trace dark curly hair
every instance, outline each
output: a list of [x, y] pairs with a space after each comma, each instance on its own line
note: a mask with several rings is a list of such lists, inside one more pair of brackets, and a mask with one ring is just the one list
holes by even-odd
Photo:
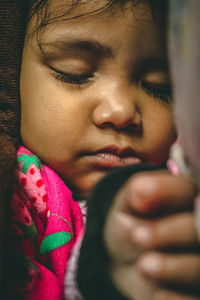
[[[49, 24], [55, 23], [60, 21], [78, 18], [87, 14], [94, 14], [109, 9], [119, 7], [123, 8], [128, 2], [132, 8], [133, 8], [139, 4], [144, 3], [149, 3], [152, 10], [152, 14], [157, 22], [166, 23], [167, 7], [167, 0], [108, 0], [102, 1], [102, 7], [101, 5], [96, 9], [91, 9], [86, 13], [70, 17], [69, 14], [74, 9], [81, 3], [81, 0], [70, 0], [67, 6], [65, 5], [56, 11], [52, 12], [49, 9], [50, 0], [29, 0], [30, 8], [29, 12], [28, 21], [35, 15], [37, 15], [37, 23], [33, 31], [37, 31]], [[98, 5], [100, 2], [98, 0]]]

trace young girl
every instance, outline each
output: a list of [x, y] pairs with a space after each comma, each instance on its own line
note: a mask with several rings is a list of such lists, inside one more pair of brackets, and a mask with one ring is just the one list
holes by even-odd
[[[148, 2], [139, 1], [134, 7], [132, 1], [60, 1], [34, 1], [30, 4], [28, 21], [22, 61], [20, 84], [21, 112], [21, 132], [22, 146], [18, 151], [17, 182], [11, 205], [13, 220], [10, 228], [16, 232], [12, 241], [21, 264], [26, 270], [25, 286], [20, 286], [20, 291], [29, 299], [61, 299], [63, 294], [64, 277], [70, 256], [75, 243], [80, 242], [83, 234], [83, 218], [85, 201], [94, 185], [112, 169], [121, 166], [146, 162], [157, 165], [165, 163], [168, 157], [169, 148], [176, 138], [172, 115], [172, 108], [168, 74], [167, 69], [165, 48], [162, 42], [162, 26], [156, 18], [159, 9], [155, 8], [155, 20], [152, 14], [152, 8]], [[122, 187], [121, 196], [113, 200], [114, 204], [106, 218], [109, 224], [105, 226], [105, 247], [109, 253], [112, 263], [108, 262], [108, 270], [115, 284], [106, 296], [106, 286], [103, 285], [104, 299], [112, 299], [111, 295], [115, 295], [115, 299], [124, 295], [130, 298], [145, 299], [140, 292], [129, 290], [129, 280], [123, 285], [123, 278], [129, 278], [122, 273], [127, 262], [134, 261], [139, 252], [130, 257], [126, 249], [134, 249], [134, 242], [127, 236], [126, 242], [116, 250], [127, 257], [118, 265], [118, 259], [112, 249], [118, 233], [109, 230], [124, 221], [117, 218], [118, 210], [128, 212], [126, 202], [118, 199], [125, 198]], [[95, 232], [101, 225], [87, 219], [86, 242], [89, 229]], [[86, 299], [94, 299], [93, 291], [89, 287], [87, 293], [81, 288]], [[107, 212], [109, 203], [102, 196], [101, 207]], [[73, 294], [68, 292], [68, 282], [66, 282], [66, 293], [69, 299]], [[84, 283], [84, 279], [79, 275], [80, 288]], [[75, 200], [82, 204], [82, 213], [78, 204]], [[80, 275], [84, 273], [80, 263]], [[86, 287], [90, 283], [86, 275]], [[191, 239], [195, 244], [195, 234]], [[122, 294], [117, 294], [115, 286]], [[151, 248], [160, 248], [156, 244]], [[21, 252], [26, 256], [21, 259]], [[183, 246], [189, 245], [188, 240]], [[127, 227], [123, 232], [129, 232]], [[149, 287], [148, 291], [156, 289]]]

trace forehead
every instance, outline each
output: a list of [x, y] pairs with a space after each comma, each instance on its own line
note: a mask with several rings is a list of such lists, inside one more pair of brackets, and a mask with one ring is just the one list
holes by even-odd
[[[39, 14], [35, 14], [29, 23], [28, 30], [29, 33], [33, 32], [37, 25], [43, 22], [44, 26], [37, 30], [35, 32], [33, 36], [37, 38], [42, 47], [59, 44], [62, 41], [70, 40], [71, 39], [98, 40], [98, 43], [114, 45], [117, 50], [122, 44], [131, 51], [134, 45], [134, 54], [136, 51], [136, 45], [140, 53], [147, 51], [146, 47], [148, 51], [163, 52], [162, 45], [160, 42], [159, 29], [156, 25], [152, 16], [152, 12], [148, 3], [144, 1], [139, 2], [136, 6], [132, 6], [132, 1], [112, 1], [120, 4], [108, 6], [111, 1], [84, 0], [75, 1], [67, 0], [51, 0], [45, 8], [45, 13], [42, 9]], [[78, 4], [73, 5], [74, 1]]]
[[[72, 0], [48, 0], [43, 3], [43, 5], [33, 5], [31, 12], [32, 17], [28, 27], [33, 29], [33, 31], [37, 31], [37, 29], [45, 29], [48, 25], [63, 24], [66, 20], [66, 25], [72, 23], [83, 23], [89, 21], [91, 23], [98, 19], [101, 19], [101, 22], [106, 21], [113, 18], [122, 15], [123, 11], [129, 12], [129, 15], [132, 14], [136, 17], [142, 21], [146, 20], [147, 21], [151, 20], [151, 10], [148, 1], [144, 0], [143, 1], [127, 0]], [[137, 1], [137, 5], [133, 4]], [[35, 6], [38, 8], [35, 10]]]
[[[42, 17], [43, 19], [45, 13], [48, 19], [50, 19], [57, 18], [57, 19], [61, 18], [61, 19], [65, 16], [69, 17], [70, 18], [75, 18], [82, 15], [89, 14], [94, 14], [114, 7], [117, 8], [122, 8], [127, 5], [132, 6], [135, 0], [46, 0], [43, 4], [41, 3], [38, 7]], [[35, 3], [37, 7], [37, 2], [35, 2]], [[33, 3], [33, 7], [34, 9], [34, 5]]]

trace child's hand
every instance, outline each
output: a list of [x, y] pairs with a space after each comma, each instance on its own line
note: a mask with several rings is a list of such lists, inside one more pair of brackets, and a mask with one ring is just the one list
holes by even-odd
[[179, 176], [176, 177], [164, 171], [148, 173], [148, 172], [133, 175], [117, 195], [108, 215], [107, 221], [105, 227], [104, 235], [106, 246], [111, 258], [111, 275], [117, 287], [127, 296], [131, 299], [140, 300], [155, 299], [186, 300], [199, 299], [191, 296], [186, 296], [186, 292], [182, 294], [176, 293], [172, 291], [172, 287], [177, 287], [180, 292], [184, 287], [191, 291], [197, 290], [200, 283], [200, 251], [198, 251], [198, 244], [194, 220], [194, 215], [191, 209], [196, 192], [195, 186], [186, 178]]

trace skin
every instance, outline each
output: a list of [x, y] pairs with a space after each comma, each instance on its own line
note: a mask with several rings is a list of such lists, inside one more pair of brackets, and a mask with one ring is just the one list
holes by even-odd
[[[182, 176], [173, 176], [168, 171], [163, 172], [149, 172], [133, 175], [119, 192], [109, 212], [105, 226], [104, 234], [105, 244], [111, 260], [111, 275], [117, 287], [129, 298], [139, 300], [145, 299], [158, 300], [194, 300], [200, 298], [190, 295], [199, 287], [200, 265], [200, 256], [193, 251], [199, 247], [195, 225], [194, 215], [191, 209], [197, 190], [193, 182]], [[175, 283], [179, 289], [175, 292], [172, 288]], [[191, 294], [184, 292], [184, 287], [188, 287]], [[168, 285], [168, 289], [163, 289], [163, 283]], [[164, 217], [158, 217], [159, 214], [165, 212]]]
[[[159, 164], [167, 159], [170, 144], [176, 139], [172, 118], [171, 105], [147, 92], [141, 85], [143, 80], [154, 86], [168, 86], [168, 77], [166, 71], [151, 68], [144, 72], [146, 59], [156, 58], [160, 61], [166, 58], [165, 51], [160, 43], [159, 32], [153, 21], [147, 5], [139, 5], [133, 14], [130, 9], [120, 10], [114, 15], [110, 10], [103, 14], [91, 15], [68, 21], [49, 25], [38, 35], [43, 50], [42, 53], [36, 41], [36, 35], [31, 34], [36, 22], [34, 17], [29, 25], [24, 50], [21, 77], [21, 100], [22, 104], [21, 135], [24, 144], [63, 177], [67, 184], [71, 186], [77, 197], [85, 197], [95, 183], [107, 173], [111, 167], [105, 167], [105, 160], [102, 164], [96, 163], [96, 155], [87, 155], [110, 145], [120, 149], [131, 148], [144, 161]], [[160, 280], [166, 282], [181, 281], [183, 272], [177, 258], [159, 254], [159, 247], [174, 246], [174, 241], [182, 247], [194, 247], [196, 243], [193, 216], [190, 212], [186, 215], [177, 214], [180, 223], [182, 219], [185, 227], [171, 239], [177, 227], [176, 218], [174, 223], [168, 217], [163, 220], [156, 220], [153, 224], [145, 218], [150, 213], [145, 205], [140, 208], [141, 198], [143, 203], [158, 199], [160, 209], [167, 207], [175, 211], [184, 207], [188, 210], [196, 189], [181, 178], [182, 185], [177, 189], [177, 177], [170, 183], [164, 178], [160, 186], [160, 175], [155, 179], [150, 173], [139, 177], [145, 183], [150, 178], [155, 184], [153, 190], [148, 191], [148, 185], [138, 186], [138, 178], [132, 178], [121, 190], [114, 201], [107, 219], [105, 230], [105, 243], [111, 258], [110, 270], [113, 280], [122, 293], [137, 300], [150, 299], [195, 299], [185, 295], [175, 294], [169, 288], [166, 292], [159, 287]], [[103, 54], [95, 54], [74, 46], [61, 51], [55, 41], [60, 38], [90, 41], [98, 38]], [[81, 84], [68, 83], [56, 78], [55, 69], [67, 73], [82, 75], [93, 73], [92, 79]], [[188, 262], [189, 278], [184, 279], [184, 284], [188, 284], [199, 277], [196, 267], [199, 262], [198, 257], [194, 257], [195, 263]], [[152, 263], [145, 263], [148, 257], [152, 261], [152, 253], [164, 263], [153, 272], [147, 268]], [[145, 225], [151, 233], [151, 238], [141, 240], [141, 230]], [[50, 10], [54, 11], [68, 1], [51, 2]], [[74, 10], [72, 16], [85, 12], [89, 8], [85, 5]], [[133, 215], [132, 208], [145, 214], [143, 219], [138, 219]], [[110, 155], [107, 161], [124, 163], [124, 161]], [[174, 275], [174, 270], [167, 269], [172, 264], [178, 272]], [[114, 234], [113, 228], [120, 228], [121, 233]], [[170, 197], [169, 192], [176, 194], [176, 198]], [[184, 187], [189, 191], [186, 198]], [[94, 8], [97, 7], [98, 2], [94, 1]], [[147, 191], [146, 197], [140, 193]]]
[[[139, 5], [132, 11], [129, 4], [125, 4], [124, 9], [111, 10], [49, 25], [39, 33], [39, 38], [42, 52], [37, 42], [36, 35], [31, 33], [35, 26], [36, 21], [34, 17], [29, 25], [24, 50], [21, 73], [21, 136], [24, 144], [35, 153], [61, 176], [72, 189], [76, 197], [86, 197], [91, 189], [111, 168], [132, 162], [131, 157], [127, 153], [125, 161], [117, 155], [110, 155], [105, 162], [100, 163], [96, 151], [105, 147], [114, 148], [119, 152], [125, 149], [131, 150], [139, 160], [157, 164], [165, 162], [168, 156], [169, 147], [175, 138], [171, 104], [158, 95], [170, 85], [167, 70], [161, 66], [161, 60], [165, 64], [166, 54], [160, 41], [160, 33], [152, 18], [148, 4]], [[86, 80], [80, 84], [65, 82], [56, 74], [55, 69], [60, 72], [84, 76], [91, 74], [91, 79]], [[83, 46], [71, 43], [75, 40], [91, 42], [93, 49], [95, 41], [99, 43], [95, 51], [83, 49]], [[73, 10], [69, 17], [88, 12], [89, 8], [86, 4]], [[64, 3], [60, 0], [52, 3], [49, 8], [53, 11]], [[146, 89], [141, 85], [145, 80], [150, 88]], [[152, 87], [160, 91], [156, 95], [151, 92]], [[98, 2], [94, 1], [94, 9], [98, 7]], [[148, 63], [154, 59], [153, 65]]]
[[[200, 185], [199, 148], [199, 70], [198, 66], [199, 56], [199, 43], [198, 34], [199, 24], [198, 9], [200, 5], [199, 0], [194, 0], [187, 2], [172, 0], [170, 4], [170, 57], [175, 99], [175, 117], [183, 148], [193, 174], [193, 179], [179, 175], [174, 176], [166, 172], [147, 173], [133, 176], [122, 189], [117, 196], [108, 216], [104, 236], [106, 245], [111, 258], [111, 273], [116, 284], [122, 291], [132, 299], [175, 300], [198, 300], [200, 296], [191, 295], [195, 290], [199, 292], [200, 265], [199, 248], [199, 241], [197, 237], [198, 225], [191, 210], [195, 202]], [[164, 218], [158, 218], [156, 213], [165, 212]], [[168, 284], [168, 289], [159, 286], [159, 282]], [[176, 284], [178, 288], [175, 292], [170, 285]], [[182, 288], [188, 288], [188, 293]], [[176, 249], [181, 246], [180, 252]], [[133, 211], [137, 214], [137, 218]]]

